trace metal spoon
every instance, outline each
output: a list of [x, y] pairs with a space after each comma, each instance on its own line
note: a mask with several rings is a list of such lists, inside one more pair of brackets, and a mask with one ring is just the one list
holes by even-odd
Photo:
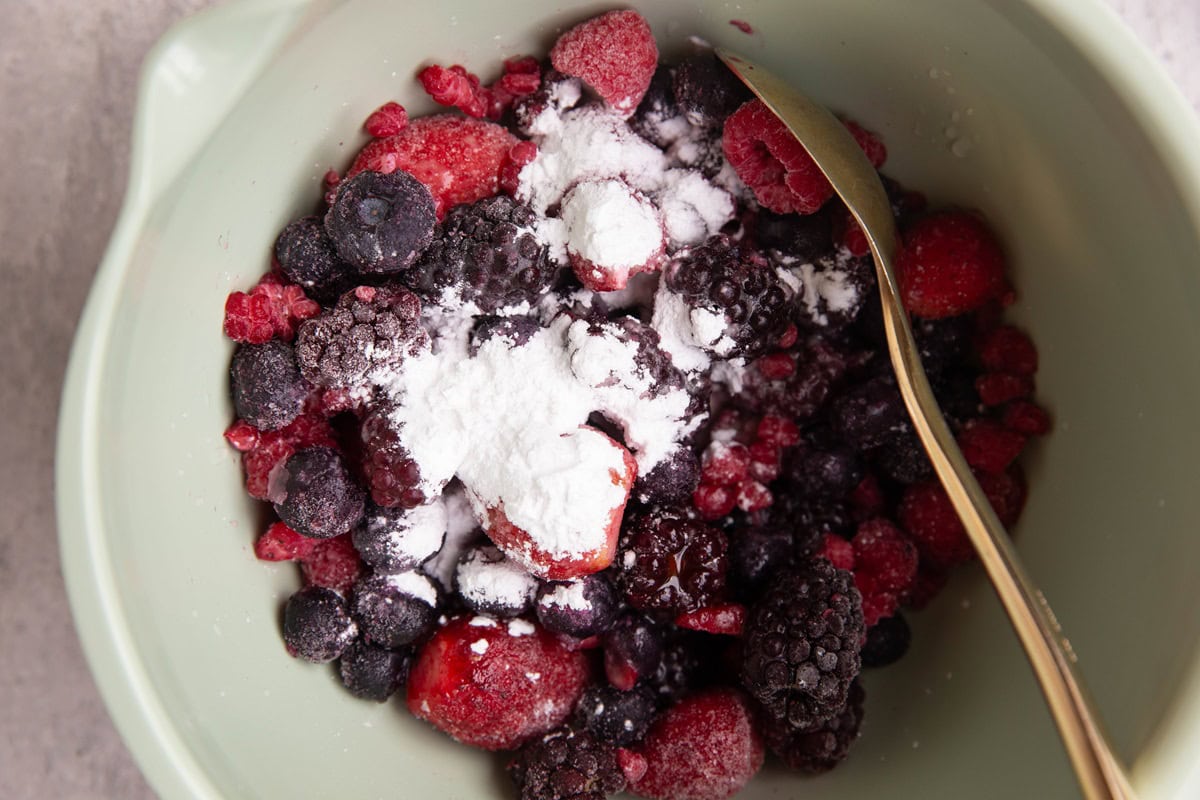
[[833, 186], [865, 233], [876, 267], [890, 358], [908, 412], [937, 474], [965, 528], [1027, 654], [1059, 730], [1083, 793], [1088, 800], [1135, 799], [1127, 775], [1102, 729], [1094, 706], [1084, 691], [1073, 665], [1076, 657], [1042, 594], [1031, 582], [1012, 547], [1010, 539], [964, 459], [929, 386], [898, 291], [893, 261], [898, 240], [892, 210], [878, 175], [848, 130], [826, 109], [806, 97], [789, 84], [737, 54], [718, 48], [717, 55], [792, 132]]

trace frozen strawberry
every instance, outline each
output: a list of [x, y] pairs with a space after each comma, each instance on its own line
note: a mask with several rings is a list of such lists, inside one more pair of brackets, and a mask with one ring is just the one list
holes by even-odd
[[552, 66], [564, 74], [582, 79], [616, 110], [628, 116], [637, 108], [648, 88], [657, 66], [658, 50], [649, 24], [637, 11], [620, 10], [606, 13], [580, 24], [560, 36], [550, 54]]
[[281, 522], [275, 522], [269, 526], [265, 532], [258, 537], [255, 544], [255, 554], [258, 559], [266, 561], [292, 561], [304, 559], [311, 553], [318, 540], [301, 535]]
[[930, 320], [956, 316], [977, 310], [990, 301], [999, 299], [1008, 289], [1005, 277], [1005, 261], [998, 242], [988, 226], [975, 214], [959, 210], [950, 210], [932, 214], [920, 220], [905, 232], [903, 245], [895, 260], [903, 304], [913, 314]]
[[463, 743], [489, 750], [510, 749], [561, 724], [571, 712], [589, 679], [586, 653], [569, 651], [555, 636], [535, 625], [520, 619], [504, 622], [485, 617], [464, 616], [452, 620], [435, 633], [420, 651], [410, 673], [407, 689], [407, 704], [410, 712]]
[[741, 635], [745, 620], [746, 610], [745, 606], [735, 603], [728, 603], [706, 606], [676, 617], [675, 624], [681, 627], [713, 634], [730, 635], [737, 636]]
[[586, 181], [575, 186], [563, 199], [560, 214], [567, 231], [566, 249], [574, 272], [584, 285], [596, 291], [612, 291], [624, 288], [633, 274], [658, 270], [664, 258], [666, 237], [661, 218], [653, 203], [619, 179]]
[[646, 773], [630, 787], [637, 795], [655, 800], [720, 800], [731, 796], [744, 787], [762, 766], [764, 759], [763, 743], [752, 722], [752, 713], [747, 699], [741, 692], [727, 687], [703, 691], [686, 698], [665, 712], [652, 727], [639, 751], [646, 759]]
[[453, 206], [472, 202], [496, 194], [499, 188], [499, 176], [510, 150], [519, 140], [498, 124], [451, 114], [437, 114], [414, 120], [397, 134], [370, 142], [360, 152], [344, 178], [349, 178], [365, 170], [388, 173], [402, 168], [429, 187], [434, 197], [439, 220]]

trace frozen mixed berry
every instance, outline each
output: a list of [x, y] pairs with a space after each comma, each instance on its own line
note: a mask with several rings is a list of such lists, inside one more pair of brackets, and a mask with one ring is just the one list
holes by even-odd
[[342, 295], [334, 306], [301, 326], [296, 346], [296, 357], [303, 375], [315, 385], [330, 388], [356, 389], [369, 380], [373, 372], [395, 370], [407, 359], [424, 352], [430, 340], [419, 322], [420, 300], [404, 288], [360, 286]]
[[631, 690], [640, 680], [653, 676], [662, 663], [664, 648], [663, 634], [659, 626], [641, 614], [630, 613], [619, 618], [613, 626], [602, 638], [605, 674], [611, 684], [621, 690]]
[[764, 762], [764, 747], [755, 726], [749, 701], [741, 692], [730, 688], [715, 688], [690, 696], [668, 710], [654, 723], [639, 750], [647, 762], [647, 771], [630, 787], [637, 795], [655, 800], [722, 800], [742, 789], [759, 770]]
[[264, 343], [240, 345], [235, 352], [230, 366], [230, 381], [234, 409], [238, 418], [261, 430], [276, 430], [289, 424], [300, 414], [311, 389], [299, 370], [295, 351], [291, 345], [280, 341], [269, 341]]
[[1000, 372], [1021, 375], [1032, 375], [1038, 371], [1038, 355], [1035, 345], [1024, 332], [1010, 325], [1001, 325], [988, 332], [979, 344], [978, 351], [980, 360], [985, 370], [992, 372]]
[[674, 621], [679, 627], [716, 635], [740, 636], [744, 629], [746, 607], [738, 603], [721, 603], [700, 608], [677, 616]]
[[844, 705], [850, 685], [860, 670], [859, 646], [864, 632], [861, 599], [849, 572], [837, 569], [824, 559], [813, 559], [803, 566], [775, 574], [760, 600], [751, 606], [745, 629], [741, 678], [743, 686], [758, 700], [769, 718], [788, 721], [795, 728], [812, 727], [833, 717]]
[[225, 436], [237, 438], [236, 448], [242, 452], [243, 468], [245, 473], [247, 493], [254, 499], [267, 500], [269, 478], [274, 469], [299, 449], [316, 445], [332, 447], [337, 445], [336, 438], [328, 420], [316, 414], [302, 413], [289, 425], [274, 431], [259, 431], [240, 421], [228, 430]]
[[387, 508], [412, 508], [426, 503], [428, 499], [419, 466], [401, 443], [397, 426], [391, 419], [392, 404], [381, 402], [375, 404], [364, 417], [361, 428], [363, 451], [362, 467], [372, 499], [377, 505]]
[[873, 463], [881, 475], [901, 484], [911, 484], [921, 482], [932, 478], [934, 474], [933, 467], [917, 434], [908, 424], [900, 429], [888, 435], [879, 445], [872, 449], [870, 455]]
[[311, 296], [324, 302], [331, 302], [353, 284], [354, 269], [338, 255], [336, 248], [327, 233], [322, 218], [314, 215], [300, 218], [288, 224], [277, 237], [274, 249], [275, 258], [282, 272]]
[[319, 304], [307, 296], [301, 286], [289, 283], [277, 273], [271, 272], [264, 275], [249, 293], [233, 292], [227, 297], [224, 311], [223, 330], [226, 335], [235, 341], [252, 344], [260, 344], [277, 338], [289, 342], [295, 337], [296, 329], [300, 322], [316, 315], [320, 310]]
[[[922, 560], [944, 568], [967, 562], [975, 557], [975, 551], [945, 491], [936, 480], [907, 487], [901, 499], [897, 512], [899, 522], [918, 547]], [[1010, 473], [989, 473], [976, 471], [975, 476], [1002, 524], [1009, 526], [1014, 525], [1023, 507], [1025, 494], [1023, 481]]]
[[301, 559], [301, 571], [306, 585], [315, 585], [332, 589], [346, 596], [364, 572], [363, 564], [352, 542], [349, 534], [343, 534], [327, 539], [309, 539], [313, 544], [308, 554]]
[[900, 612], [878, 620], [867, 632], [866, 639], [860, 652], [863, 668], [876, 668], [889, 665], [897, 661], [906, 654], [911, 642], [911, 630], [905, 617]]
[[914, 315], [929, 318], [943, 318], [975, 311], [988, 302], [1000, 298], [1008, 289], [1005, 277], [1005, 260], [998, 242], [988, 226], [976, 215], [963, 211], [952, 210], [934, 213], [914, 223], [904, 234], [904, 242], [896, 259], [897, 276], [904, 306]]
[[861, 482], [864, 472], [863, 465], [856, 450], [838, 442], [815, 442], [811, 440], [791, 450], [784, 459], [783, 474], [800, 490], [810, 495], [825, 495], [843, 498]]
[[1005, 471], [1021, 453], [1025, 446], [1027, 439], [1025, 435], [990, 419], [981, 418], [969, 421], [956, 437], [959, 446], [967, 463], [974, 468], [989, 473], [1000, 473]]
[[389, 699], [406, 682], [412, 660], [412, 653], [409, 649], [392, 650], [359, 639], [341, 655], [339, 662], [339, 673], [343, 685], [356, 697], [381, 703]]
[[507, 557], [495, 546], [487, 544], [465, 550], [454, 572], [454, 586], [466, 607], [479, 614], [502, 618], [521, 616], [531, 609], [538, 586], [538, 581], [518, 564]]
[[704, 127], [720, 127], [728, 116], [753, 97], [749, 89], [711, 52], [702, 52], [684, 59], [674, 70], [673, 85], [674, 97], [679, 109], [693, 125]]
[[833, 427], [837, 434], [856, 448], [866, 450], [885, 444], [898, 433], [912, 429], [903, 400], [893, 378], [888, 375], [870, 379], [851, 388], [835, 399], [831, 405], [830, 414]]
[[728, 541], [720, 530], [675, 512], [659, 510], [637, 516], [625, 526], [617, 559], [622, 587], [630, 604], [639, 609], [680, 613], [690, 611], [719, 600], [725, 591]]
[[522, 347], [530, 342], [543, 327], [539, 319], [530, 315], [515, 315], [511, 316], [481, 316], [472, 330], [468, 346], [468, 354], [473, 357], [477, 355], [485, 343], [493, 339], [503, 340], [508, 348]]
[[865, 693], [857, 679], [852, 684], [844, 707], [831, 718], [810, 728], [795, 729], [785, 721], [773, 720], [765, 723], [763, 737], [769, 749], [791, 768], [810, 775], [824, 773], [834, 768], [846, 758], [850, 747], [857, 738], [863, 717]]
[[585, 729], [598, 739], [619, 747], [625, 747], [642, 739], [657, 713], [658, 707], [657, 701], [652, 691], [641, 686], [625, 691], [612, 686], [593, 685], [585, 691], [576, 708], [575, 717], [578, 726]]
[[662, 263], [666, 244], [666, 233], [660, 212], [649, 198], [618, 177], [598, 180], [583, 180], [571, 188], [562, 199], [559, 213], [566, 228], [566, 252], [576, 277], [587, 287], [595, 291], [623, 290], [633, 275], [657, 270]]
[[729, 566], [730, 570], [730, 584], [738, 598], [747, 599], [755, 597], [773, 574], [791, 562], [794, 549], [793, 532], [784, 526], [768, 525], [741, 525], [730, 534]]
[[489, 750], [511, 749], [562, 724], [571, 713], [588, 681], [588, 662], [585, 652], [570, 650], [560, 639], [539, 627], [522, 620], [500, 622], [483, 617], [457, 617], [438, 630], [420, 650], [407, 684], [407, 704], [410, 712], [463, 743]]
[[847, 499], [821, 495], [813, 495], [787, 480], [781, 480], [776, 487], [777, 498], [770, 510], [769, 517], [771, 524], [787, 528], [792, 533], [797, 554], [808, 554], [815, 551], [823, 534], [830, 532], [849, 536], [854, 529], [855, 519]]
[[437, 617], [437, 591], [433, 583], [421, 573], [411, 571], [392, 575], [375, 575], [362, 579], [354, 586], [351, 611], [366, 641], [388, 648], [396, 648], [411, 643], [429, 632], [435, 625]]
[[447, 295], [462, 303], [470, 302], [486, 313], [527, 302], [533, 304], [550, 286], [558, 267], [549, 257], [547, 248], [534, 233], [536, 217], [531, 208], [505, 195], [498, 195], [452, 209], [441, 224], [433, 241], [415, 267], [401, 279], [423, 298], [433, 304], [444, 303]]
[[627, 115], [635, 110], [646, 92], [658, 63], [658, 50], [649, 24], [637, 11], [620, 10], [606, 13], [583, 22], [560, 36], [550, 53], [551, 64], [558, 72], [580, 78], [617, 111]]
[[621, 604], [620, 597], [607, 578], [600, 573], [580, 577], [572, 581], [543, 583], [537, 592], [535, 608], [538, 619], [545, 628], [551, 631], [582, 639], [602, 633], [611, 627], [617, 616]]
[[658, 701], [660, 708], [665, 708], [711, 683], [718, 663], [714, 656], [715, 647], [711, 636], [664, 624], [660, 628], [662, 640], [662, 654], [656, 669], [642, 680], [641, 685], [651, 690]]
[[682, 446], [676, 448], [648, 471], [638, 475], [633, 491], [638, 502], [644, 505], [672, 506], [686, 502], [698, 486], [700, 475], [700, 461], [689, 447]]
[[1039, 436], [1048, 433], [1052, 426], [1049, 414], [1044, 409], [1029, 401], [1017, 400], [1007, 405], [1004, 409], [1002, 415], [1002, 422], [1009, 429], [1023, 434], [1027, 436]]
[[812, 263], [820, 258], [829, 256], [833, 251], [829, 215], [825, 213], [804, 215], [792, 214], [777, 214], [767, 210], [762, 210], [754, 217], [753, 234], [759, 247], [778, 251], [781, 255], [795, 259], [797, 263]]
[[337, 659], [354, 640], [357, 634], [357, 626], [348, 613], [344, 599], [336, 591], [322, 587], [308, 586], [293, 594], [286, 603], [283, 615], [283, 638], [288, 651], [292, 656], [316, 663], [326, 663]]
[[408, 172], [400, 169], [386, 173], [364, 171], [338, 184], [336, 199], [324, 220], [326, 230], [341, 259], [351, 264], [360, 275], [391, 275], [408, 269], [431, 242], [436, 221], [433, 198], [428, 187]]
[[751, 253], [744, 253], [727, 237], [718, 235], [701, 246], [682, 251], [665, 267], [665, 283], [668, 290], [680, 296], [691, 308], [723, 317], [725, 323], [711, 340], [700, 342], [726, 357], [742, 356], [754, 357], [773, 345], [789, 326], [789, 291], [766, 260]]
[[625, 775], [618, 761], [616, 748], [594, 737], [587, 732], [564, 727], [526, 743], [508, 766], [510, 775], [517, 787], [520, 800], [603, 800], [623, 790], [626, 785]]
[[379, 507], [373, 503], [368, 503], [362, 522], [352, 532], [354, 545], [366, 563], [378, 573], [397, 573], [415, 569], [435, 554], [442, 546], [448, 525], [446, 505], [439, 499], [432, 503], [408, 509]]
[[918, 558], [916, 546], [891, 522], [883, 517], [862, 522], [851, 542], [854, 553], [854, 570], [855, 583], [863, 598], [864, 624], [869, 629], [882, 617], [889, 616], [895, 612], [901, 598], [910, 590], [917, 574]]
[[315, 538], [328, 538], [349, 532], [361, 519], [364, 512], [365, 494], [349, 471], [344, 460], [337, 450], [327, 447], [310, 447], [298, 451], [288, 458], [271, 478], [268, 492], [277, 514], [290, 527], [303, 535]]
[[632, 130], [644, 139], [663, 149], [668, 148], [687, 128], [680, 124], [680, 111], [675, 101], [673, 85], [674, 79], [674, 68], [667, 65], [659, 65], [654, 72], [647, 90], [633, 115], [626, 122]]
[[874, 266], [869, 259], [852, 257], [840, 252], [820, 256], [807, 263], [795, 262], [785, 256], [780, 259], [780, 266], [788, 271], [797, 287], [797, 321], [804, 330], [831, 331], [844, 328], [856, 320], [870, 300], [877, 297], [877, 281]]
[[374, 138], [381, 138], [396, 135], [408, 125], [408, 115], [406, 109], [397, 102], [391, 101], [382, 105], [370, 114], [364, 122], [364, 130]]
[[285, 561], [297, 561], [308, 556], [318, 540], [299, 534], [281, 522], [274, 522], [256, 540], [254, 549], [256, 557], [261, 560], [274, 562]]
[[577, 78], [566, 75], [554, 69], [549, 69], [541, 74], [539, 87], [534, 91], [517, 99], [513, 106], [516, 128], [522, 135], [531, 136], [540, 132], [539, 117], [548, 110], [556, 116], [577, 105], [582, 98], [583, 90], [581, 81]]

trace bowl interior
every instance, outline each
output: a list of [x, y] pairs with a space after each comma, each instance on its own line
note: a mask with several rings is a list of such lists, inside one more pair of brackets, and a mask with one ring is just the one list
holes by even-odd
[[[886, 172], [940, 202], [980, 207], [1007, 243], [1020, 300], [1010, 314], [1033, 332], [1042, 354], [1038, 396], [1053, 410], [1057, 430], [1025, 459], [1032, 493], [1018, 532], [1020, 550], [1059, 614], [1121, 752], [1131, 760], [1144, 748], [1191, 661], [1200, 626], [1193, 565], [1200, 559], [1200, 495], [1184, 466], [1200, 447], [1200, 427], [1177, 425], [1200, 405], [1196, 304], [1200, 299], [1197, 232], [1160, 157], [1128, 106], [1060, 32], [1021, 3], [985, 2], [881, 4], [875, 0], [806, 0], [804, 4], [659, 1], [640, 5], [667, 52], [683, 52], [691, 34], [744, 52], [884, 136], [890, 151]], [[392, 98], [419, 114], [432, 109], [411, 76], [423, 62], [461, 63], [490, 76], [503, 56], [545, 52], [557, 30], [607, 7], [593, 2], [402, 4], [364, 1], [337, 6], [292, 40], [249, 89], [202, 151], [152, 207], [125, 273], [102, 361], [95, 365], [94, 439], [81, 468], [97, 474], [104, 552], [95, 556], [97, 570], [110, 569], [122, 623], [149, 688], [175, 726], [171, 733], [205, 776], [193, 789], [225, 796], [508, 797], [498, 760], [454, 745], [399, 708], [356, 701], [338, 687], [331, 669], [294, 662], [282, 649], [277, 632], [280, 605], [298, 581], [291, 568], [256, 563], [251, 548], [262, 514], [241, 490], [238, 460], [220, 436], [232, 416], [225, 383], [231, 346], [219, 336], [224, 295], [249, 286], [268, 267], [271, 242], [284, 222], [315, 207], [326, 168], [344, 168], [363, 141], [359, 126], [369, 110]], [[914, 646], [900, 665], [867, 676], [868, 707], [862, 738], [842, 769], [808, 780], [769, 770], [744, 793], [749, 800], [790, 795], [802, 780], [806, 797], [1062, 797], [1076, 790], [1029, 670], [979, 570], [967, 569], [915, 623]], [[728, 23], [733, 17], [751, 24], [750, 36]], [[172, 765], [145, 764], [152, 777]]]

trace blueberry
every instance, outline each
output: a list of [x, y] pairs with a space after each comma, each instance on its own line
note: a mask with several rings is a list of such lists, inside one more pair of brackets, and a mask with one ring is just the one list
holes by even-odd
[[656, 699], [651, 691], [644, 687], [637, 687], [627, 692], [610, 686], [593, 685], [586, 690], [576, 706], [576, 717], [578, 724], [597, 738], [618, 747], [625, 747], [642, 739], [657, 713]]
[[448, 520], [445, 505], [440, 499], [432, 503], [411, 508], [382, 508], [369, 501], [362, 522], [352, 531], [352, 540], [362, 559], [378, 573], [397, 573], [415, 569], [439, 551], [445, 538]]
[[354, 696], [383, 703], [406, 682], [412, 661], [411, 650], [391, 650], [360, 640], [354, 643], [342, 654], [339, 664], [339, 672], [343, 684]]
[[330, 447], [311, 447], [299, 451], [288, 458], [278, 473], [272, 475], [268, 491], [278, 515], [289, 527], [306, 536], [323, 539], [346, 533], [359, 523], [364, 513], [365, 492], [355, 481], [340, 454]]
[[753, 526], [736, 532], [730, 536], [730, 561], [731, 583], [743, 597], [748, 599], [756, 596], [769, 577], [791, 560], [794, 546], [793, 534], [785, 528], [773, 526]]
[[706, 127], [718, 127], [724, 124], [725, 119], [753, 96], [749, 89], [710, 51], [690, 56], [675, 68], [673, 84], [674, 96], [680, 109], [694, 125]]
[[308, 295], [324, 303], [333, 302], [352, 280], [353, 269], [338, 256], [335, 247], [326, 232], [321, 218], [315, 215], [300, 218], [288, 224], [281, 232], [276, 241], [274, 251], [276, 260], [285, 275], [304, 289]]
[[395, 648], [408, 644], [424, 635], [434, 627], [437, 617], [437, 590], [427, 577], [414, 571], [393, 575], [374, 575], [362, 579], [354, 586], [351, 610], [367, 641], [388, 648]]
[[621, 617], [603, 637], [604, 660], [606, 672], [612, 684], [622, 689], [631, 688], [638, 678], [652, 675], [662, 663], [664, 645], [662, 632], [653, 622], [643, 615], [633, 613]]
[[236, 416], [260, 430], [276, 430], [292, 422], [301, 412], [310, 388], [300, 373], [292, 345], [281, 341], [274, 340], [261, 344], [242, 344], [235, 350], [230, 369], [232, 397]]
[[827, 449], [803, 445], [788, 454], [784, 464], [785, 473], [795, 486], [813, 495], [824, 495], [842, 497], [855, 488], [863, 478], [863, 467], [855, 451], [844, 445], [835, 445]]
[[909, 425], [907, 411], [894, 380], [886, 377], [877, 377], [869, 380], [853, 388], [835, 400], [832, 406], [832, 421], [835, 431], [854, 446], [865, 450], [884, 443], [893, 435]]
[[348, 613], [343, 599], [340, 594], [330, 589], [317, 586], [308, 586], [292, 595], [284, 607], [283, 636], [286, 647], [293, 656], [317, 663], [326, 663], [338, 658], [352, 642], [357, 634], [357, 626]]
[[582, 639], [601, 633], [612, 626], [620, 607], [620, 599], [609, 581], [600, 574], [591, 574], [570, 582], [554, 583], [545, 583], [539, 588], [536, 601], [536, 613], [541, 624], [551, 631]]
[[393, 274], [409, 268], [432, 241], [436, 219], [434, 202], [429, 189], [408, 172], [398, 170], [387, 174], [364, 171], [345, 181], [338, 188], [336, 200], [325, 216], [325, 229], [335, 245], [338, 255], [363, 275]]
[[455, 588], [466, 606], [477, 614], [506, 618], [519, 616], [531, 608], [538, 581], [518, 564], [507, 557], [493, 545], [482, 545], [467, 550], [457, 565], [454, 578]]
[[880, 667], [889, 665], [900, 659], [908, 650], [911, 640], [911, 631], [907, 622], [901, 614], [898, 613], [890, 617], [882, 618], [867, 631], [866, 640], [861, 650], [862, 667]]

